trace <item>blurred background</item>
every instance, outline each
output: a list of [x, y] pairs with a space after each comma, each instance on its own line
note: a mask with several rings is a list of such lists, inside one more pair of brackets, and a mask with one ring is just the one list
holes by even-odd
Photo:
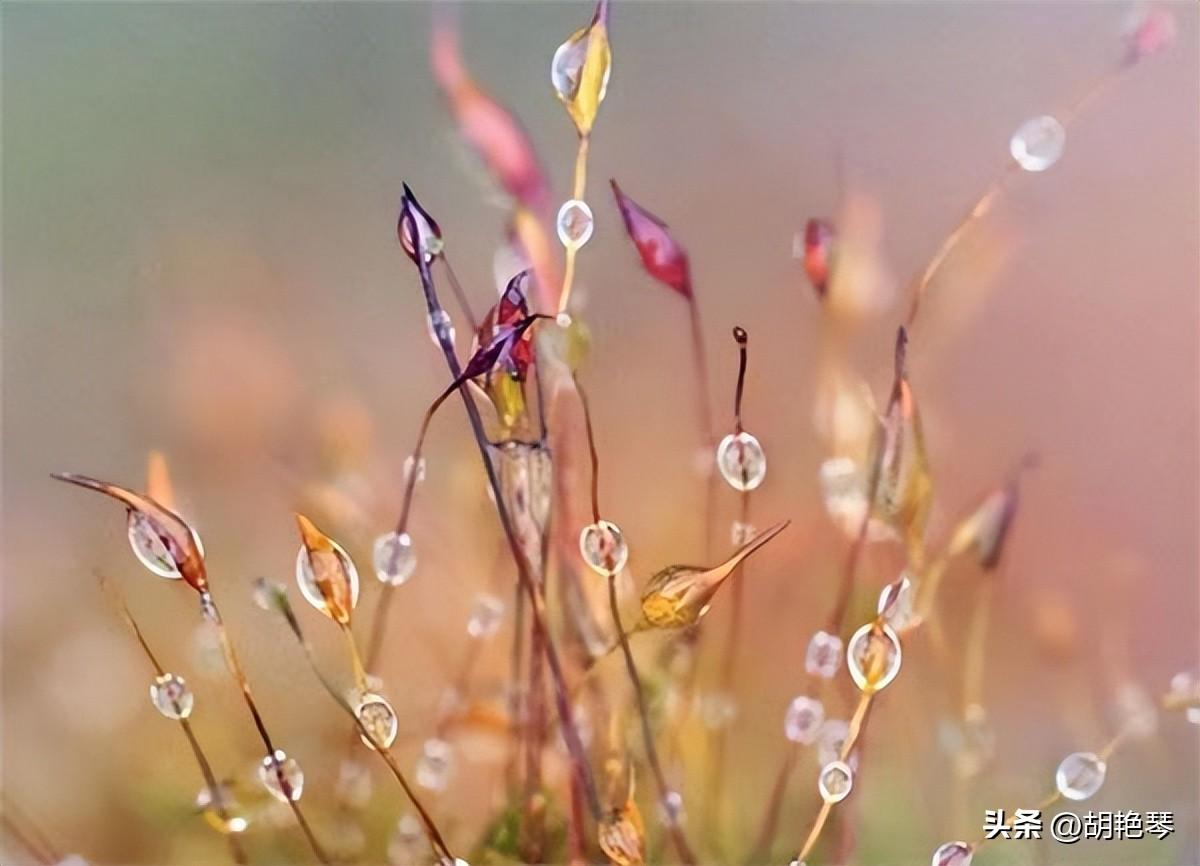
[[[422, 4], [5, 4], [3, 8], [3, 788], [59, 845], [99, 863], [208, 864], [226, 855], [191, 807], [201, 781], [182, 737], [145, 699], [151, 671], [95, 582], [98, 568], [119, 584], [167, 668], [186, 675], [197, 693], [196, 728], [220, 773], [244, 776], [261, 751], [235, 690], [196, 632], [195, 597], [137, 567], [117, 506], [50, 481], [51, 471], [75, 470], [139, 488], [151, 448], [167, 454], [181, 509], [203, 533], [212, 580], [273, 733], [305, 767], [317, 829], [329, 828], [345, 725], [277, 621], [249, 603], [253, 577], [291, 581], [297, 542], [291, 511], [329, 494], [351, 515], [333, 530], [361, 564], [365, 610], [381, 588], [369, 573], [370, 540], [395, 520], [402, 468], [424, 408], [447, 381], [428, 336], [419, 286], [393, 232], [403, 180], [444, 228], [456, 269], [478, 310], [494, 299], [493, 263], [508, 211], [473, 155], [459, 141], [427, 68], [430, 8]], [[609, 176], [669, 223], [692, 257], [721, 429], [729, 425], [737, 355], [728, 329], [739, 323], [751, 334], [745, 420], [766, 448], [771, 471], [751, 506], [759, 526], [790, 516], [795, 527], [756, 562], [747, 600], [727, 790], [731, 849], [752, 835], [785, 744], [781, 718], [802, 677], [804, 646], [826, 612], [846, 545], [823, 512], [815, 471], [826, 453], [812, 426], [820, 310], [792, 248], [808, 217], [835, 216], [848, 189], [878, 208], [880, 258], [902, 287], [1007, 161], [1009, 135], [1027, 117], [1064, 110], [1121, 58], [1124, 4], [616, 4], [612, 10], [613, 74], [590, 149], [595, 236], [580, 255], [577, 293], [593, 342], [586, 373], [603, 461], [605, 511], [625, 529], [636, 583], [666, 563], [702, 559], [686, 308], [642, 273], [604, 185]], [[1122, 76], [1071, 126], [1062, 162], [1043, 174], [1022, 174], [932, 287], [909, 352], [936, 485], [933, 543], [1028, 450], [1042, 459], [1027, 481], [993, 617], [987, 692], [997, 746], [962, 825], [954, 815], [948, 758], [939, 747], [937, 715], [952, 704], [943, 674], [918, 645], [873, 718], [867, 782], [852, 801], [863, 863], [924, 863], [941, 840], [977, 837], [985, 808], [1032, 806], [1048, 792], [1061, 755], [1102, 745], [1114, 732], [1113, 696], [1125, 681], [1160, 695], [1175, 672], [1197, 668], [1200, 309], [1197, 8], [1179, 3], [1176, 44]], [[497, 525], [461, 408], [451, 403], [435, 424], [412, 530], [421, 563], [394, 603], [383, 672], [402, 716], [398, 754], [411, 765], [464, 654], [464, 625], [477, 593], [512, 579], [497, 563]], [[576, 138], [546, 74], [553, 49], [592, 14], [585, 4], [505, 3], [461, 7], [463, 54], [476, 79], [523, 120], [559, 200], [566, 197]], [[1107, 785], [1088, 808], [1175, 811], [1177, 832], [1164, 842], [996, 844], [986, 862], [1196, 863], [1197, 732], [1176, 713], [1113, 759]], [[465, 748], [433, 809], [466, 846], [491, 815], [495, 757]], [[854, 357], [881, 399], [889, 383], [891, 336], [908, 300], [901, 294], [861, 330]], [[365, 862], [381, 862], [402, 803], [381, 775], [365, 821]], [[786, 803], [780, 839], [795, 848], [810, 818], [812, 765], [803, 764]], [[257, 863], [305, 856], [292, 827], [256, 829], [247, 843]], [[489, 644], [476, 682], [499, 689], [507, 667], [508, 627]], [[348, 680], [334, 630], [303, 610], [331, 669]], [[947, 579], [946, 618], [966, 612], [972, 565]], [[855, 614], [865, 615], [888, 568], [867, 567]], [[724, 490], [720, 527], [736, 515], [737, 495]], [[6, 863], [28, 856], [6, 840]]]

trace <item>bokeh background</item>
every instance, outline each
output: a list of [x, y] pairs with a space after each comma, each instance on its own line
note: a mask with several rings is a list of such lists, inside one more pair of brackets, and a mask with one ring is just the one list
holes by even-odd
[[[425, 404], [444, 386], [445, 372], [427, 337], [418, 283], [393, 234], [401, 183], [407, 180], [445, 228], [457, 270], [478, 308], [494, 297], [493, 258], [507, 213], [474, 157], [459, 143], [427, 69], [430, 8], [422, 4], [5, 4], [3, 8], [3, 786], [61, 846], [102, 863], [209, 863], [225, 853], [189, 808], [200, 781], [180, 733], [146, 702], [150, 672], [95, 582], [100, 568], [122, 587], [162, 657], [196, 686], [195, 724], [219, 769], [243, 774], [259, 748], [233, 689], [195, 640], [191, 593], [141, 572], [128, 552], [118, 509], [48, 479], [65, 468], [139, 486], [150, 448], [167, 453], [179, 496], [205, 537], [212, 576], [273, 732], [305, 766], [318, 827], [325, 826], [345, 726], [276, 622], [250, 604], [250, 580], [262, 574], [289, 581], [297, 544], [291, 511], [330, 482], [359, 517], [340, 533], [367, 573], [370, 537], [387, 527], [398, 506], [400, 472]], [[820, 316], [791, 246], [808, 216], [832, 215], [849, 187], [879, 206], [884, 260], [902, 285], [1005, 163], [1009, 135], [1025, 117], [1064, 109], [1120, 58], [1123, 4], [624, 4], [613, 8], [614, 72], [591, 148], [596, 235], [581, 255], [578, 292], [594, 343], [587, 373], [604, 461], [604, 506], [630, 538], [635, 579], [668, 562], [697, 559], [695, 445], [685, 309], [641, 273], [603, 183], [610, 175], [669, 222], [691, 252], [719, 409], [730, 405], [736, 358], [728, 328], [738, 322], [752, 334], [746, 422], [767, 448], [771, 470], [752, 507], [759, 523], [789, 515], [798, 527], [759, 561], [749, 591], [728, 787], [731, 840], [751, 833], [782, 751], [781, 716], [801, 677], [803, 648], [828, 606], [844, 544], [823, 514], [815, 477], [824, 452], [811, 424]], [[910, 351], [937, 487], [934, 539], [1026, 450], [1036, 451], [997, 604], [988, 665], [997, 759], [979, 781], [967, 826], [954, 825], [948, 759], [938, 750], [936, 718], [953, 704], [941, 673], [917, 647], [872, 722], [870, 767], [853, 802], [863, 863], [924, 863], [940, 840], [978, 835], [983, 809], [1031, 805], [1049, 791], [1058, 758], [1109, 739], [1114, 691], [1126, 679], [1159, 694], [1175, 671], [1197, 667], [1198, 576], [1198, 72], [1196, 7], [1179, 3], [1176, 45], [1119, 80], [1071, 128], [1063, 161], [1042, 175], [1023, 175], [933, 288]], [[437, 422], [413, 529], [421, 565], [394, 605], [384, 673], [401, 705], [402, 757], [411, 763], [463, 652], [463, 623], [477, 591], [496, 585], [496, 525], [461, 411], [454, 405]], [[560, 198], [566, 193], [575, 135], [548, 84], [551, 51], [591, 14], [586, 5], [498, 3], [461, 8], [464, 56], [477, 79], [522, 119]], [[995, 845], [987, 862], [1197, 863], [1197, 731], [1176, 715], [1116, 758], [1094, 809], [1174, 810], [1178, 831], [1165, 842]], [[495, 761], [467, 753], [435, 809], [464, 841], [484, 822]], [[855, 345], [861, 370], [882, 394], [903, 297]], [[381, 862], [400, 799], [381, 779], [368, 822], [367, 861]], [[250, 845], [261, 861], [303, 855], [289, 829], [257, 831]], [[781, 836], [798, 841], [809, 817], [807, 790], [788, 799]], [[508, 629], [490, 647], [479, 687], [503, 680]], [[950, 579], [946, 615], [953, 621], [967, 602]], [[862, 610], [886, 571], [872, 568]], [[363, 604], [372, 605], [380, 586], [367, 576]], [[732, 493], [720, 499], [725, 522], [737, 507]]]

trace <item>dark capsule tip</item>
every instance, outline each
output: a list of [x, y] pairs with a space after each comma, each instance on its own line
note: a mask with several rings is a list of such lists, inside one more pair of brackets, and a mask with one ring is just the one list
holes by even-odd
[[735, 326], [732, 331], [735, 341], [741, 346], [745, 346], [748, 341], [748, 333], [742, 326]]

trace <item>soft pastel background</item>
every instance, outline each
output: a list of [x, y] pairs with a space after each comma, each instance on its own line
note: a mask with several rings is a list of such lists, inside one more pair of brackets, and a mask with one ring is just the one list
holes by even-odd
[[[180, 733], [146, 702], [148, 669], [95, 584], [96, 567], [119, 582], [166, 663], [196, 684], [196, 726], [220, 770], [242, 773], [259, 751], [228, 680], [206, 673], [192, 640], [195, 602], [185, 589], [140, 572], [126, 548], [117, 508], [49, 480], [50, 471], [72, 469], [138, 486], [149, 448], [167, 452], [185, 511], [201, 526], [215, 583], [273, 731], [309, 772], [307, 804], [323, 828], [345, 728], [276, 622], [249, 604], [249, 580], [262, 573], [289, 580], [297, 542], [290, 514], [309, 483], [354, 470], [365, 517], [345, 538], [360, 563], [397, 508], [399, 471], [424, 405], [446, 382], [428, 338], [416, 278], [393, 238], [401, 181], [409, 181], [445, 228], [459, 273], [480, 308], [493, 293], [492, 259], [505, 212], [476, 161], [458, 142], [427, 71], [428, 7], [420, 4], [3, 4], [3, 786], [61, 845], [103, 863], [210, 863], [226, 855], [188, 808], [200, 781]], [[686, 320], [680, 303], [640, 273], [603, 183], [611, 175], [669, 221], [691, 250], [720, 410], [729, 404], [736, 358], [727, 329], [740, 322], [752, 335], [746, 418], [769, 452], [770, 474], [752, 507], [760, 523], [789, 515], [799, 526], [754, 568], [728, 791], [733, 850], [755, 823], [782, 749], [781, 715], [801, 676], [803, 646], [826, 610], [843, 545], [821, 512], [814, 474], [823, 451], [810, 425], [819, 312], [791, 250], [804, 219], [836, 210], [841, 176], [882, 208], [885, 257], [898, 279], [914, 272], [1006, 160], [1009, 134], [1027, 116], [1063, 109], [1119, 58], [1123, 4], [615, 4], [614, 72], [591, 149], [597, 233], [580, 258], [580, 291], [595, 344], [588, 372], [603, 454], [606, 509], [630, 538], [637, 580], [665, 562], [700, 557]], [[1049, 790], [1061, 754], [1102, 744], [1113, 730], [1112, 690], [1129, 677], [1153, 693], [1197, 661], [1198, 574], [1198, 66], [1195, 6], [1178, 4], [1179, 38], [1171, 50], [1122, 78], [1072, 127], [1063, 162], [1042, 175], [1024, 175], [934, 288], [910, 352], [938, 486], [934, 538], [1027, 449], [1043, 462], [1029, 479], [995, 614], [988, 690], [999, 750], [961, 824], [933, 727], [955, 699], [930, 655], [917, 646], [872, 721], [869, 761], [853, 805], [864, 863], [921, 864], [940, 840], [977, 835], [983, 809], [1033, 804]], [[410, 764], [463, 650], [462, 624], [476, 591], [493, 585], [497, 528], [459, 408], [439, 419], [413, 530], [422, 563], [395, 605], [384, 673], [402, 710], [402, 758]], [[476, 77], [522, 117], [561, 197], [573, 156], [573, 132], [547, 83], [552, 49], [591, 13], [585, 5], [503, 3], [462, 8], [464, 53]], [[1156, 737], [1118, 754], [1093, 809], [1174, 810], [1178, 831], [1166, 842], [995, 845], [986, 862], [1197, 863], [1197, 729], [1168, 716]], [[435, 809], [465, 844], [489, 811], [477, 779], [494, 780], [494, 763], [464, 761]], [[898, 304], [859, 345], [863, 373], [882, 391]], [[381, 862], [400, 797], [379, 777], [366, 857]], [[294, 831], [262, 829], [249, 842], [260, 863], [298, 853]], [[781, 850], [797, 845], [812, 803], [806, 789], [785, 810]], [[507, 629], [491, 649], [484, 680], [503, 678]], [[1048, 634], [1076, 637], [1065, 657], [1046, 653]], [[966, 610], [952, 578], [947, 613]], [[367, 578], [363, 604], [372, 605], [379, 585]], [[812, 785], [808, 762], [793, 790]]]

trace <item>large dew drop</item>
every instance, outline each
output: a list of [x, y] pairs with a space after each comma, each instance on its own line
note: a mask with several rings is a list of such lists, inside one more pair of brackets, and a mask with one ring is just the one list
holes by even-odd
[[1095, 794], [1103, 784], [1106, 774], [1106, 762], [1092, 752], [1075, 752], [1064, 758], [1057, 769], [1055, 778], [1057, 790], [1065, 798], [1078, 801], [1086, 800]]
[[607, 577], [617, 574], [624, 568], [628, 560], [629, 551], [620, 529], [612, 522], [602, 520], [587, 526], [581, 531], [579, 544], [582, 557], [587, 565], [599, 575]]
[[736, 434], [729, 434], [719, 443], [717, 451], [717, 464], [722, 476], [730, 486], [736, 490], [744, 492], [753, 490], [760, 486], [766, 475], [766, 461], [765, 454], [759, 442], [752, 434], [743, 431]]
[[591, 239], [594, 229], [594, 219], [592, 211], [585, 201], [572, 199], [564, 203], [557, 214], [556, 225], [557, 234], [564, 247], [568, 249], [577, 249], [585, 245]]
[[[325, 599], [317, 583], [308, 551], [302, 544], [298, 551], [295, 570], [297, 583], [303, 596], [314, 608], [332, 616]], [[359, 594], [359, 579], [357, 569], [350, 557], [338, 543], [329, 538], [333, 554], [336, 556], [344, 573], [348, 586], [350, 610], [356, 607]]]
[[368, 693], [361, 697], [355, 712], [362, 725], [370, 735], [371, 739], [360, 732], [360, 739], [370, 748], [374, 749], [377, 742], [384, 749], [389, 748], [395, 741], [398, 729], [398, 720], [394, 710], [388, 701], [378, 694]]
[[851, 638], [847, 648], [847, 666], [853, 680], [860, 690], [869, 694], [881, 690], [893, 681], [900, 669], [902, 657], [900, 641], [894, 630], [886, 623], [868, 623], [859, 629]]
[[1065, 145], [1066, 131], [1060, 122], [1052, 116], [1044, 115], [1026, 121], [1014, 133], [1010, 142], [1010, 151], [1013, 158], [1024, 170], [1032, 172], [1044, 171], [1052, 166], [1061, 158]]

